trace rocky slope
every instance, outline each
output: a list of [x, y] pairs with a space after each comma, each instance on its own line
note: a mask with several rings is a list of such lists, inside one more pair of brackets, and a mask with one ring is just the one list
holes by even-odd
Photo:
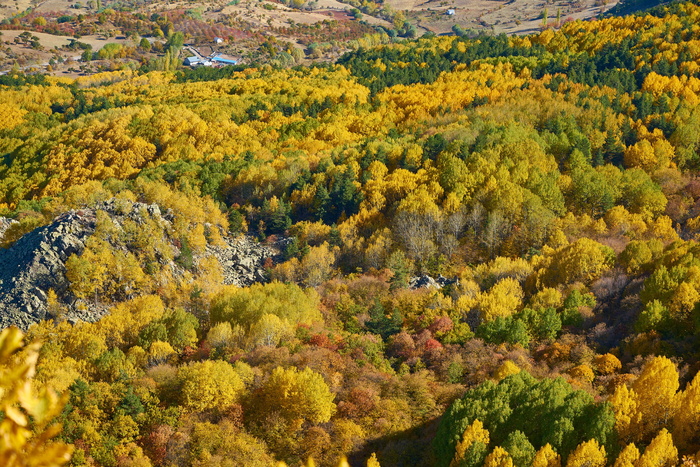
[[[53, 318], [47, 302], [47, 294], [51, 288], [55, 291], [63, 310], [61, 318], [74, 322], [80, 320], [95, 321], [105, 314], [107, 308], [96, 302], [77, 301], [71, 293], [65, 263], [72, 254], [81, 254], [85, 248], [85, 242], [95, 231], [97, 210], [105, 211], [117, 226], [127, 218], [139, 222], [144, 212], [157, 219], [165, 226], [172, 222], [172, 213], [161, 213], [159, 206], [134, 203], [128, 214], [124, 214], [115, 200], [108, 200], [88, 209], [74, 210], [62, 214], [50, 224], [27, 233], [8, 249], [0, 249], [0, 329], [13, 325], [25, 329], [35, 322]], [[275, 246], [262, 245], [247, 237], [232, 238], [224, 237], [225, 246], [208, 246], [204, 255], [213, 255], [221, 264], [225, 283], [245, 286], [257, 282], [265, 281], [264, 263], [279, 254]], [[11, 222], [3, 218], [0, 225], [6, 228]], [[174, 269], [180, 267], [171, 262], [168, 266]]]

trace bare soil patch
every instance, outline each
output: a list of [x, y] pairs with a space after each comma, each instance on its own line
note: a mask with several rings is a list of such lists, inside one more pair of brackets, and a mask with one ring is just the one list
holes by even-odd
[[[596, 16], [614, 6], [616, 1], [601, 5], [599, 0], [555, 1], [535, 0], [387, 0], [387, 4], [397, 10], [405, 10], [410, 18], [420, 27], [438, 34], [448, 34], [456, 24], [464, 29], [485, 30], [496, 33], [525, 34], [538, 31], [542, 25], [542, 15], [546, 8], [550, 26], [556, 26], [557, 13], [560, 19], [560, 24], [567, 20], [584, 19]], [[450, 10], [455, 14], [447, 14]]]

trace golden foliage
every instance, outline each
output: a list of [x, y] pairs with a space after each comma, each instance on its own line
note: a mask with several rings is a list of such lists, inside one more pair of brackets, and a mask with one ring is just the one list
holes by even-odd
[[62, 443], [51, 440], [61, 432], [61, 426], [50, 423], [61, 411], [66, 400], [60, 400], [51, 389], [43, 388], [39, 391], [31, 384], [34, 375], [40, 346], [36, 343], [27, 345], [22, 344], [23, 335], [17, 328], [11, 327], [0, 332], [0, 409], [5, 416], [0, 423], [0, 464], [9, 467], [35, 466], [50, 467], [65, 465], [70, 459], [73, 447]]

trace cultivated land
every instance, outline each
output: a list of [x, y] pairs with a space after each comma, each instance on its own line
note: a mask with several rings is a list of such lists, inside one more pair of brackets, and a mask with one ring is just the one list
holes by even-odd
[[[379, 31], [388, 31], [394, 28], [396, 15], [403, 16], [415, 27], [415, 35], [431, 32], [439, 35], [451, 34], [455, 25], [470, 33], [481, 31], [511, 34], [527, 34], [541, 29], [543, 12], [547, 11], [549, 27], [557, 27], [566, 21], [595, 17], [613, 7], [615, 3], [601, 0], [555, 1], [531, 0], [389, 0], [368, 12], [366, 8], [358, 19], [353, 16], [353, 0], [342, 2], [335, 0], [288, 0], [286, 4], [264, 0], [240, 0], [205, 2], [127, 2], [132, 11], [120, 15], [140, 16], [145, 24], [151, 24], [154, 13], [175, 21], [174, 30], [184, 32], [186, 40], [209, 49], [238, 57], [241, 62], [254, 62], [282, 61], [282, 65], [305, 64], [315, 61], [331, 61], [354, 47], [351, 41]], [[61, 76], [74, 76], [140, 64], [163, 57], [164, 51], [158, 47], [150, 51], [137, 49], [143, 36], [152, 42], [166, 39], [151, 35], [149, 30], [127, 31], [110, 15], [103, 15], [112, 10], [110, 2], [59, 0], [38, 1], [13, 0], [0, 4], [0, 19], [5, 21], [0, 39], [0, 72], [6, 72], [13, 67], [30, 71], [45, 70]], [[126, 60], [97, 61], [89, 65], [79, 58], [83, 50], [67, 48], [71, 37], [77, 38], [96, 52], [108, 43], [121, 44], [127, 49]], [[16, 42], [15, 38], [24, 31], [30, 31], [38, 40], [39, 46]], [[68, 32], [57, 18], [71, 16], [73, 29]], [[213, 37], [228, 33], [227, 42], [219, 45], [214, 44]], [[287, 51], [294, 59], [276, 57], [277, 53]], [[83, 34], [74, 33], [87, 25], [94, 25]], [[59, 36], [52, 28], [64, 28]], [[39, 17], [46, 19], [47, 25], [41, 25]]]
[[[496, 33], [517, 34], [525, 34], [539, 31], [543, 23], [542, 15], [546, 8], [550, 26], [556, 27], [557, 12], [559, 12], [561, 22], [594, 17], [612, 8], [617, 2], [602, 2], [598, 0], [562, 1], [518, 0], [497, 1], [489, 0], [390, 0], [386, 3], [394, 9], [406, 11], [409, 18], [415, 20], [421, 28], [439, 34], [450, 33], [455, 24], [465, 29], [484, 30]], [[447, 14], [448, 10], [454, 10], [454, 15]]]

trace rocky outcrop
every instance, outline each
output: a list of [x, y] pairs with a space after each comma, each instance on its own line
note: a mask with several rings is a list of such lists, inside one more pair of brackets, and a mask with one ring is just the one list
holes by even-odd
[[411, 278], [409, 282], [409, 286], [411, 289], [428, 288], [432, 288], [439, 289], [445, 286], [457, 283], [457, 279], [449, 279], [444, 277], [440, 275], [435, 279], [428, 275], [423, 275], [421, 276], [416, 276]]
[[[27, 233], [8, 249], [0, 249], [0, 329], [13, 325], [25, 329], [35, 322], [55, 318], [47, 305], [47, 294], [51, 288], [55, 291], [62, 305], [61, 318], [74, 322], [80, 320], [94, 322], [104, 315], [106, 308], [97, 302], [78, 301], [72, 296], [66, 274], [65, 263], [72, 254], [82, 254], [87, 240], [95, 231], [97, 211], [105, 211], [117, 226], [127, 219], [140, 223], [144, 214], [156, 218], [166, 230], [174, 218], [170, 212], [161, 213], [159, 206], [139, 203], [130, 204], [129, 209], [124, 209], [124, 202], [117, 200], [108, 200], [88, 209], [70, 211], [58, 217], [50, 224]], [[279, 249], [274, 245], [262, 245], [247, 237], [232, 238], [224, 237], [224, 246], [208, 246], [204, 255], [213, 255], [221, 264], [225, 283], [245, 286], [266, 280], [265, 265], [279, 256]], [[0, 232], [3, 225], [11, 225], [10, 221], [0, 221]], [[168, 267], [175, 269], [180, 267], [171, 261]]]
[[[47, 293], [50, 288], [60, 294], [66, 294], [69, 284], [65, 277], [65, 261], [74, 253], [78, 254], [83, 251], [85, 241], [95, 230], [95, 210], [79, 210], [66, 213], [59, 217], [50, 225], [36, 229], [20, 238], [10, 249], [0, 250], [0, 329], [13, 324], [23, 329], [38, 321], [51, 318], [47, 313]], [[82, 316], [78, 313], [70, 318], [91, 320], [92, 316]]]
[[254, 283], [266, 281], [265, 261], [277, 259], [280, 252], [278, 245], [262, 245], [250, 237], [241, 236], [237, 238], [223, 237], [227, 246], [207, 246], [207, 252], [217, 258], [223, 269], [224, 283], [228, 285], [236, 285], [242, 287], [248, 286]]

